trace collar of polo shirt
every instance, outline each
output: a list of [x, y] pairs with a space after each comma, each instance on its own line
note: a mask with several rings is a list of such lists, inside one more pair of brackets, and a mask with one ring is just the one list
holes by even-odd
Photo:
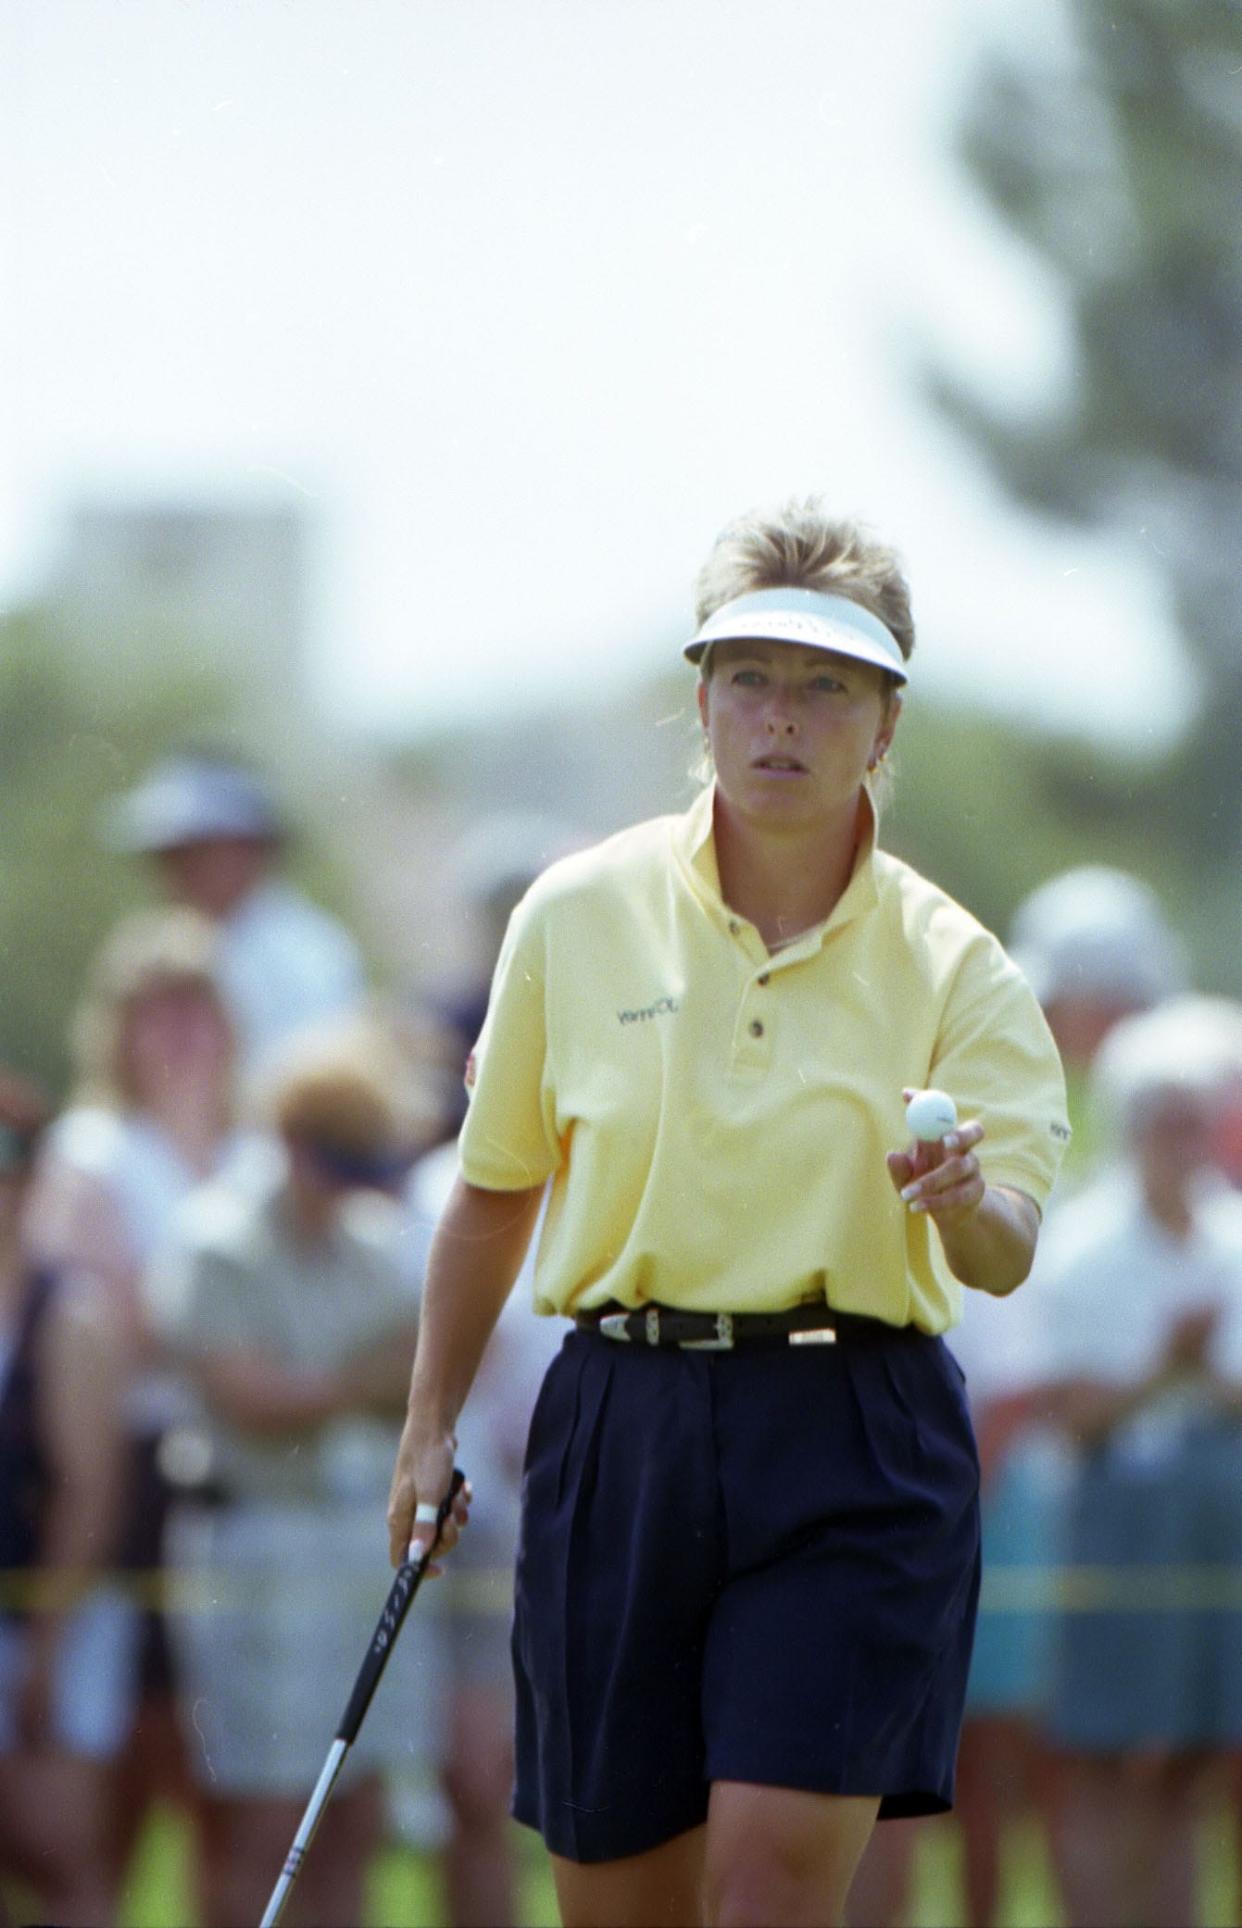
[[708, 647], [727, 640], [762, 640], [793, 643], [842, 655], [877, 666], [903, 685], [909, 680], [902, 651], [894, 635], [880, 619], [850, 598], [805, 588], [789, 586], [754, 591], [725, 603], [708, 617], [682, 652], [689, 661], [697, 664]]

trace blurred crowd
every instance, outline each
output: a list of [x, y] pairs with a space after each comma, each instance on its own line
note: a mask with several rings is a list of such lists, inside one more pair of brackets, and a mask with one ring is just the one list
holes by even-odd
[[[147, 868], [154, 902], [102, 936], [70, 1023], [74, 1085], [60, 1111], [11, 1067], [0, 1078], [0, 1918], [112, 1923], [155, 1805], [176, 1807], [189, 1840], [194, 1912], [210, 1928], [260, 1919], [387, 1595], [385, 1500], [410, 1376], [427, 1248], [453, 1169], [466, 1057], [481, 1022], [495, 951], [512, 903], [569, 839], [542, 820], [480, 828], [458, 854], [457, 872], [479, 942], [471, 972], [416, 1009], [374, 995], [353, 937], [289, 881], [289, 828], [263, 774], [217, 754], [173, 755], [110, 811], [102, 837], [113, 858]], [[507, 1611], [526, 1420], [559, 1331], [530, 1314], [528, 1280], [519, 1285], [488, 1352], [459, 1448], [477, 1493], [469, 1539], [411, 1616], [294, 1891], [287, 1918], [320, 1924], [362, 1921], [367, 1873], [382, 1842], [402, 1832], [439, 1853], [448, 1920], [493, 1925], [517, 1918], [508, 1804], [511, 1738]]]
[[[416, 1009], [374, 996], [353, 937], [288, 880], [288, 827], [263, 775], [230, 759], [190, 752], [165, 761], [108, 816], [110, 860], [147, 866], [155, 902], [103, 936], [71, 1021], [75, 1085], [60, 1110], [14, 1069], [0, 1068], [0, 1918], [111, 1923], [155, 1803], [177, 1805], [189, 1838], [194, 1909], [206, 1928], [258, 1920], [279, 1871], [386, 1593], [383, 1510], [409, 1374], [429, 1237], [453, 1177], [465, 1069], [507, 914], [537, 871], [574, 842], [563, 826], [537, 821], [481, 826], [454, 865], [480, 939], [472, 970]], [[979, 1925], [1003, 1919], [1015, 1841], [1038, 1841], [1066, 1923], [1190, 1923], [1204, 1817], [1225, 1818], [1242, 1869], [1242, 1007], [1195, 993], [1176, 932], [1149, 888], [1121, 872], [1091, 867], [1051, 879], [1020, 907], [1008, 940], [1046, 1010], [1066, 1063], [1076, 1134], [1030, 1282], [1004, 1302], [973, 1292], [952, 1344], [967, 1377], [983, 1463], [985, 1582], [954, 1818], [878, 1828], [851, 1900], [857, 1928], [909, 1921], [917, 1857], [932, 1829], [958, 1831], [965, 1918]], [[402, 1830], [436, 1849], [453, 1928], [518, 1919], [510, 1822], [509, 1586], [527, 1421], [559, 1324], [531, 1316], [529, 1278], [519, 1282], [486, 1357], [458, 1442], [475, 1494], [470, 1531], [408, 1624], [293, 1895], [290, 1920], [359, 1923], [376, 1850]]]
[[1037, 1856], [1063, 1922], [1074, 1928], [1181, 1928], [1202, 1918], [1204, 1846], [1233, 1883], [1229, 1919], [1242, 1919], [1242, 1004], [1195, 993], [1180, 939], [1154, 893], [1134, 876], [1090, 865], [1049, 879], [1017, 910], [1008, 944], [1039, 997], [1063, 1056], [1074, 1132], [1028, 1282], [1009, 1300], [967, 1292], [964, 1319], [948, 1340], [965, 1373], [982, 1462], [984, 1584], [960, 1755], [956, 1813], [947, 1822], [895, 1823], [875, 1831], [852, 1896], [852, 1922], [867, 1928], [909, 1921], [914, 1865], [933, 1830], [955, 1830], [965, 1920], [982, 1928], [1003, 1921], [1017, 1869]]

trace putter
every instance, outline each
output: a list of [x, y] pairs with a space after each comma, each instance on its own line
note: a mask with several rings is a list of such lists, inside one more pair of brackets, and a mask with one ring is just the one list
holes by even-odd
[[435, 1552], [452, 1505], [466, 1478], [461, 1469], [454, 1469], [449, 1490], [438, 1509], [433, 1538], [419, 1560], [403, 1562], [398, 1569], [367, 1652], [316, 1785], [308, 1803], [262, 1919], [261, 1928], [272, 1928], [278, 1923], [311, 1844], [350, 1747], [355, 1741], [406, 1615]]

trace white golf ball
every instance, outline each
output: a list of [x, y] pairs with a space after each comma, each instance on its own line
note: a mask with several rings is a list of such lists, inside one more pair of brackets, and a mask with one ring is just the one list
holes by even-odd
[[958, 1123], [956, 1107], [951, 1095], [937, 1089], [925, 1089], [915, 1093], [906, 1107], [906, 1123], [913, 1138], [925, 1142], [937, 1142]]

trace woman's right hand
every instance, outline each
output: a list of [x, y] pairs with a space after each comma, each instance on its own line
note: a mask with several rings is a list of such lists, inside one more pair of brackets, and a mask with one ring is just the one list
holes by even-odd
[[[422, 1558], [435, 1536], [434, 1516], [449, 1491], [454, 1468], [455, 1439], [448, 1433], [428, 1432], [419, 1425], [416, 1414], [409, 1413], [403, 1429], [390, 1490], [387, 1516], [391, 1565], [397, 1567], [407, 1560]], [[457, 1496], [441, 1531], [438, 1552], [451, 1551], [468, 1521], [471, 1490], [468, 1480]], [[431, 1510], [430, 1517], [415, 1518], [419, 1505]], [[427, 1570], [432, 1576], [440, 1570], [435, 1563]]]

